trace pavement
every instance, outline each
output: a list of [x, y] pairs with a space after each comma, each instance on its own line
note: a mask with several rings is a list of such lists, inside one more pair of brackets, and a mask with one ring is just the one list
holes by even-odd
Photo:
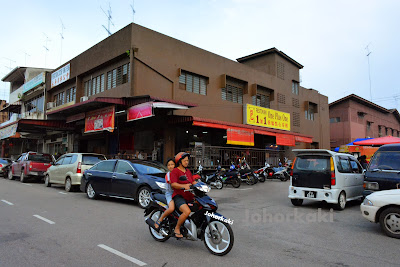
[[363, 219], [359, 209], [359, 202], [352, 202], [342, 211], [333, 211], [328, 204], [306, 202], [300, 207], [294, 207], [287, 198], [289, 182], [271, 180], [251, 186], [243, 185], [237, 190], [229, 186], [219, 190], [214, 189], [208, 194], [215, 199], [219, 206], [218, 212], [231, 219], [235, 242], [230, 253], [222, 257], [215, 256], [209, 253], [202, 241], [186, 241], [171, 239], [163, 243], [155, 241], [151, 236], [143, 218], [143, 210], [132, 201], [108, 198], [89, 200], [83, 192], [65, 192], [62, 187], [47, 188], [41, 183], [31, 183], [25, 184], [0, 178], [0, 266], [180, 266], [362, 266], [400, 266], [400, 240], [385, 236], [378, 225]]

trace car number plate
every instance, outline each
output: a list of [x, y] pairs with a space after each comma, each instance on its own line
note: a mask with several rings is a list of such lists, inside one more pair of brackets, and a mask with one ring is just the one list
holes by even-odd
[[305, 197], [310, 198], [316, 198], [316, 195], [317, 193], [313, 191], [305, 191]]

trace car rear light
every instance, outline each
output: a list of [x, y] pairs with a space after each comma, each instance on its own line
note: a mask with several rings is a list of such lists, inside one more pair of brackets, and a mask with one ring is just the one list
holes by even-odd
[[297, 157], [295, 157], [291, 167], [290, 174], [290, 176], [293, 176], [293, 171], [295, 163], [297, 159]]
[[81, 162], [78, 162], [77, 171], [77, 173], [82, 173], [81, 164]]
[[1, 165], [0, 163], [0, 168], [3, 167], [2, 163]]
[[330, 162], [331, 178], [331, 184], [332, 186], [336, 185], [335, 169], [333, 158], [333, 157], [330, 158]]

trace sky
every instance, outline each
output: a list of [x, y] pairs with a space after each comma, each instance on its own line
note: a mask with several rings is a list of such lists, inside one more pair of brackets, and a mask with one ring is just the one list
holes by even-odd
[[[400, 42], [399, 28], [400, 24], [400, 1], [396, 0], [278, 0], [121, 0], [105, 1], [101, 0], [69, 1], [24, 0], [16, 1], [0, 0], [2, 14], [0, 18], [0, 77], [2, 78], [17, 66], [56, 68], [107, 37], [108, 33], [103, 26], [108, 27], [107, 14], [111, 7], [112, 23], [109, 30], [114, 33], [133, 21], [138, 24], [222, 56], [233, 60], [237, 58], [275, 47], [283, 52], [304, 66], [300, 73], [300, 85], [307, 88], [312, 88], [327, 96], [330, 103], [353, 93], [384, 107], [400, 109], [400, 96], [399, 69], [396, 62], [400, 62], [399, 46]], [[9, 92], [9, 83], [0, 82], [0, 98], [8, 100]], [[135, 11], [133, 16], [132, 5]]]

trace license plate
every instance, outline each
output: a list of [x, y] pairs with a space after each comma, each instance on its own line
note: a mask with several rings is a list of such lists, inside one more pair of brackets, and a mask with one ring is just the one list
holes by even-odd
[[305, 191], [305, 197], [310, 198], [316, 198], [316, 195], [317, 193], [313, 191]]

